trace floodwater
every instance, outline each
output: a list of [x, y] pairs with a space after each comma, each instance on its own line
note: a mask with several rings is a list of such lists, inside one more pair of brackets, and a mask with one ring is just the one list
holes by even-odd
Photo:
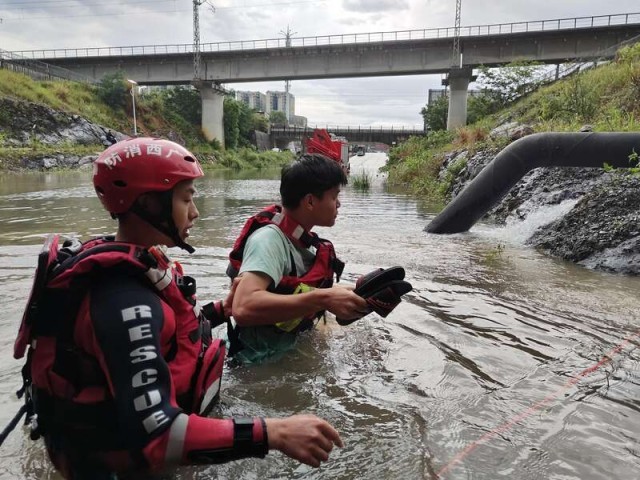
[[[352, 158], [352, 177], [368, 171], [373, 184], [367, 193], [346, 186], [336, 227], [319, 231], [333, 240], [340, 257], [347, 263], [343, 281], [349, 282], [379, 266], [403, 265], [414, 290], [386, 320], [373, 314], [347, 327], [339, 327], [332, 318], [301, 339], [296, 350], [281, 360], [259, 366], [226, 368], [223, 383], [223, 400], [213, 415], [282, 416], [309, 411], [334, 423], [346, 443], [319, 470], [298, 464], [276, 452], [263, 460], [249, 459], [224, 465], [180, 468], [174, 476], [180, 479], [520, 479], [636, 479], [640, 471], [640, 317], [638, 306], [640, 279], [595, 272], [551, 258], [522, 245], [521, 239], [537, 225], [521, 224], [500, 228], [480, 224], [466, 234], [437, 236], [422, 231], [434, 214], [433, 208], [399, 192], [388, 191], [376, 168], [385, 162], [383, 153]], [[0, 423], [6, 424], [20, 405], [14, 394], [20, 385], [20, 363], [11, 358], [12, 345], [33, 272], [35, 258], [45, 234], [51, 231], [87, 236], [111, 233], [115, 226], [95, 200], [88, 172], [10, 174], [0, 177], [0, 300], [4, 312], [0, 320], [0, 394], [2, 405]], [[278, 198], [278, 172], [267, 173], [211, 173], [199, 184], [201, 217], [190, 240], [198, 249], [194, 255], [174, 253], [198, 280], [201, 299], [223, 298], [227, 290], [226, 256], [245, 218]], [[47, 462], [41, 442], [32, 442], [20, 425], [0, 449], [0, 478], [58, 479]], [[548, 222], [558, 212], [548, 211], [536, 217]]]

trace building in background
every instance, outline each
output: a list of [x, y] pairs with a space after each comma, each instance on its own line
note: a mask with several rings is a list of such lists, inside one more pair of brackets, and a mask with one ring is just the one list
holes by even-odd
[[[265, 113], [269, 114], [273, 111], [280, 111], [285, 113], [290, 121], [295, 114], [295, 96], [290, 93], [288, 95], [288, 102], [285, 92], [279, 91], [266, 91], [266, 101], [267, 105]], [[288, 108], [288, 114], [286, 113]]]
[[306, 117], [295, 114], [295, 96], [289, 93], [287, 98], [286, 92], [280, 91], [267, 91], [266, 94], [255, 91], [236, 91], [236, 100], [240, 101], [246, 104], [251, 108], [257, 111], [265, 113], [267, 116], [274, 111], [279, 111], [287, 114], [286, 110], [288, 109], [289, 124], [293, 126], [302, 127], [307, 127], [307, 119]]
[[297, 127], [306, 127], [308, 123], [307, 117], [302, 116], [298, 115], [292, 115], [290, 118], [290, 125]]
[[240, 101], [246, 104], [251, 108], [259, 112], [263, 112], [267, 113], [267, 96], [263, 93], [256, 91], [236, 91], [236, 100]]

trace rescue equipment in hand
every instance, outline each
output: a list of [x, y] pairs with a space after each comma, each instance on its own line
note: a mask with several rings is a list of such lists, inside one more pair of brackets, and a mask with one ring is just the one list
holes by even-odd
[[[358, 278], [354, 292], [363, 298], [367, 301], [369, 311], [367, 313], [375, 312], [382, 317], [387, 317], [401, 301], [401, 296], [412, 291], [412, 285], [408, 282], [404, 280], [405, 274], [405, 269], [399, 266], [395, 266], [386, 269], [380, 268]], [[346, 326], [363, 317], [346, 320], [345, 319], [335, 318], [339, 325]]]

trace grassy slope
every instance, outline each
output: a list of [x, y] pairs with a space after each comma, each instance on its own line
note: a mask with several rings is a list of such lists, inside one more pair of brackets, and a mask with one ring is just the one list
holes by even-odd
[[567, 131], [576, 132], [585, 124], [593, 125], [595, 131], [605, 132], [610, 131], [640, 131], [640, 43], [621, 50], [614, 62], [575, 75], [542, 88], [505, 110], [455, 132], [434, 132], [425, 138], [413, 138], [390, 151], [389, 167], [389, 181], [393, 184], [404, 184], [416, 195], [441, 202], [451, 180], [465, 165], [455, 164], [449, 167], [443, 179], [438, 177], [445, 153], [457, 149], [467, 149], [472, 152], [482, 149], [493, 149], [498, 151], [508, 144], [506, 139], [492, 140], [487, 134], [495, 127], [508, 121], [514, 121], [531, 125], [536, 132]]
[[[94, 123], [125, 133], [130, 132], [134, 120], [125, 111], [112, 109], [97, 96], [94, 87], [85, 84], [67, 81], [34, 81], [28, 76], [5, 70], [0, 68], [0, 96], [9, 97], [45, 105], [57, 110], [79, 115]], [[180, 117], [165, 110], [161, 98], [155, 94], [137, 98], [136, 107], [138, 129], [141, 135], [166, 137], [172, 132], [184, 139], [186, 146], [199, 156], [205, 165], [239, 169], [244, 168], [261, 168], [276, 167], [288, 162], [294, 157], [288, 152], [264, 152], [258, 153], [249, 148], [243, 148], [236, 151], [219, 151], [202, 136], [199, 127], [190, 124]], [[101, 145], [91, 146], [72, 145], [68, 144], [51, 147], [36, 145], [32, 148], [12, 148], [4, 146], [2, 129], [0, 126], [0, 159], [6, 160], [3, 164], [15, 163], [19, 158], [27, 154], [46, 154], [55, 153], [85, 155], [104, 149]], [[3, 118], [0, 110], [0, 125], [9, 123], [11, 119]]]
[[122, 112], [115, 112], [105, 104], [97, 98], [92, 87], [85, 84], [67, 81], [34, 81], [28, 76], [0, 69], [0, 95], [36, 103], [44, 104], [54, 109], [80, 115], [92, 122], [107, 126], [119, 131], [125, 131], [130, 128], [131, 122]]

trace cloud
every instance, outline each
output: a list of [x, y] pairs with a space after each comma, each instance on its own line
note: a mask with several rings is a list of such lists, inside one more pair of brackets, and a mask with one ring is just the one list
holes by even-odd
[[343, 8], [347, 11], [362, 13], [375, 13], [383, 11], [397, 11], [409, 9], [410, 5], [408, 0], [343, 0]]

